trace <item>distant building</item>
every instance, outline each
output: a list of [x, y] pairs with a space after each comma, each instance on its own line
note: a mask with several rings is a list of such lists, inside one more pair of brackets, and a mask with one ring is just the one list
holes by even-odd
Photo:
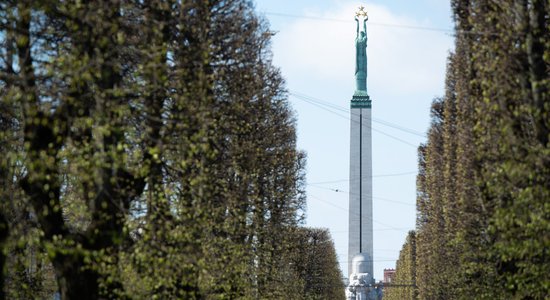
[[384, 276], [383, 283], [386, 284], [390, 284], [394, 281], [396, 272], [396, 271], [397, 270], [389, 268], [391, 269], [384, 269]]

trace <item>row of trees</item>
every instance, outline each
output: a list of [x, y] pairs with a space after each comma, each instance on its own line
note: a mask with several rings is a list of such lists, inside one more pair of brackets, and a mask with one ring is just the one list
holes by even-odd
[[[550, 241], [548, 233], [550, 229], [550, 143], [550, 31], [548, 2], [543, 0], [507, 1], [472, 0], [453, 0], [452, 4], [456, 25], [456, 48], [448, 63], [445, 97], [434, 101], [432, 107], [432, 120], [427, 143], [419, 148], [419, 175], [417, 179], [417, 207], [416, 262], [399, 260], [397, 274], [415, 273], [416, 293], [404, 299], [546, 299], [550, 293]], [[403, 247], [410, 247], [410, 241]]]
[[[0, 3], [0, 98], [0, 156], [0, 237], [1, 299], [48, 298], [58, 291], [62, 299], [256, 299], [303, 298], [317, 280], [334, 282], [308, 292], [309, 299], [344, 296], [333, 246], [326, 231], [299, 228], [304, 214], [304, 154], [296, 150], [295, 121], [286, 99], [283, 82], [278, 70], [271, 65], [269, 42], [271, 34], [265, 23], [255, 15], [250, 0], [168, 1], [41, 1], [19, 0]], [[324, 267], [313, 271], [303, 267], [306, 260], [318, 257], [317, 252], [323, 253]]]
[[407, 236], [404, 244], [400, 252], [396, 267], [396, 272], [390, 283], [387, 283], [384, 287], [384, 294], [383, 296], [384, 300], [394, 300], [413, 299], [417, 299], [417, 291], [415, 283], [416, 277], [416, 235], [415, 231], [410, 231]]

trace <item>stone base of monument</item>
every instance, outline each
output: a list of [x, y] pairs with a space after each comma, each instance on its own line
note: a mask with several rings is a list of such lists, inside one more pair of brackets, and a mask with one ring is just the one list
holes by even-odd
[[346, 289], [346, 300], [382, 300], [382, 289], [380, 286], [373, 284], [374, 281], [370, 278], [370, 274], [366, 273], [360, 273], [356, 274], [353, 274], [349, 284]]
[[349, 283], [346, 289], [346, 300], [382, 300], [382, 286], [376, 285], [372, 275], [366, 272], [370, 258], [365, 254], [360, 253], [360, 254], [355, 255], [352, 261], [352, 272], [349, 278]]

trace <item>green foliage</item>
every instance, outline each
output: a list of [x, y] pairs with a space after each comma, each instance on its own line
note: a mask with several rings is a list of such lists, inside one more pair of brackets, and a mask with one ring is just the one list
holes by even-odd
[[457, 28], [456, 49], [449, 59], [445, 97], [434, 101], [428, 142], [419, 149], [417, 240], [416, 279], [419, 299], [546, 299], [550, 291], [549, 281], [550, 265], [548, 251], [550, 244], [547, 233], [550, 229], [549, 185], [550, 179], [549, 141], [550, 133], [549, 64], [550, 52], [548, 16], [549, 10], [547, 1], [517, 1], [457, 0], [452, 3]]
[[[2, 217], [8, 222], [9, 237], [2, 232], [0, 244], [9, 266], [3, 283], [9, 298], [50, 297], [58, 291], [62, 299], [303, 299], [307, 288], [305, 274], [298, 266], [302, 259], [323, 259], [315, 275], [327, 285], [315, 291], [316, 298], [341, 298], [341, 286], [332, 284], [340, 279], [333, 246], [326, 231], [300, 229], [304, 210], [304, 177], [305, 155], [296, 149], [295, 120], [287, 102], [283, 79], [271, 62], [268, 25], [255, 15], [250, 0], [212, 1], [122, 1], [6, 2], [0, 4], [2, 55], [4, 59], [0, 67], [1, 142]], [[317, 242], [304, 252], [299, 251], [309, 236]]]
[[396, 265], [396, 273], [391, 283], [385, 284], [384, 288], [385, 290], [384, 299], [389, 300], [410, 300], [417, 299], [418, 293], [416, 285], [416, 235], [414, 231], [410, 231], [407, 236], [406, 240], [400, 252], [399, 258]]
[[299, 279], [303, 281], [303, 291], [300, 293], [305, 296], [301, 299], [344, 299], [344, 285], [341, 272], [339, 268], [335, 248], [329, 233], [327, 229], [307, 228], [300, 228], [296, 234], [297, 238], [295, 256], [293, 263], [299, 274]]

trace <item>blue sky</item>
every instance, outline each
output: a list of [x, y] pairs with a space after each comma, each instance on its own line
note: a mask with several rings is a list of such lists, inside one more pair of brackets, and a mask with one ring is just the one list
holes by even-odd
[[368, 30], [368, 90], [373, 102], [373, 165], [374, 277], [378, 280], [382, 279], [383, 269], [394, 267], [408, 230], [415, 228], [415, 192], [417, 165], [417, 146], [424, 141], [429, 122], [429, 109], [432, 99], [443, 95], [446, 59], [453, 46], [452, 25], [449, 2], [441, 0], [399, 0], [371, 1], [321, 0], [256, 0], [256, 10], [270, 22], [272, 31], [276, 32], [272, 47], [274, 64], [280, 68], [290, 94], [289, 99], [296, 113], [298, 130], [298, 147], [308, 154], [307, 179], [307, 226], [328, 228], [332, 234], [343, 275], [347, 276], [347, 249], [349, 173], [349, 101], [354, 91], [355, 31], [354, 13], [360, 5], [364, 5], [369, 13]]

